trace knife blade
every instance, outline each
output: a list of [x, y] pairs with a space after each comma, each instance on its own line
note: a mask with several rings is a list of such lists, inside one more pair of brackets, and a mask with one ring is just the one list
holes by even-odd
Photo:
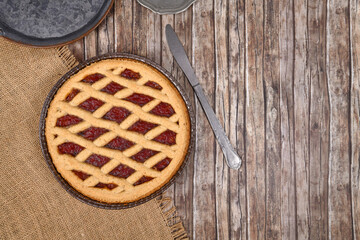
[[191, 65], [184, 49], [177, 35], [169, 23], [165, 30], [167, 42], [172, 53], [175, 59], [185, 74], [188, 80], [193, 88], [213, 130], [215, 136], [222, 150], [228, 166], [233, 169], [239, 169], [241, 165], [242, 161], [240, 157], [234, 149], [229, 140], [223, 128], [217, 118], [213, 110], [208, 101]]

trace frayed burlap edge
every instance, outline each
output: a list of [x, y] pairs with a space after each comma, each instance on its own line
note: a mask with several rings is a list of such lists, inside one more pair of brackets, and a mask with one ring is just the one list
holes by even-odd
[[59, 57], [66, 66], [69, 70], [79, 64], [78, 63], [78, 62], [72, 53], [67, 46], [61, 46], [63, 47], [56, 48], [57, 53]]
[[156, 200], [161, 211], [161, 213], [168, 227], [169, 227], [174, 240], [188, 240], [189, 238], [181, 220], [180, 216], [178, 216], [176, 209], [176, 208], [172, 203], [172, 199], [163, 195], [159, 196], [161, 197], [156, 198]]

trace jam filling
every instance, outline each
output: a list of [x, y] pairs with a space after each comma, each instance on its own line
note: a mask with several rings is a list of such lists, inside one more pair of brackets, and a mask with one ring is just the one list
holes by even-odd
[[170, 130], [167, 130], [165, 131], [153, 139], [153, 140], [163, 144], [170, 145], [170, 146], [176, 144], [176, 133]]
[[134, 144], [134, 142], [127, 140], [118, 136], [112, 140], [107, 144], [104, 146], [107, 148], [123, 151], [133, 146]]
[[67, 114], [69, 115], [66, 115], [57, 119], [56, 126], [59, 127], [67, 127], [73, 125], [75, 125], [84, 120], [76, 116]]
[[141, 120], [136, 121], [133, 125], [128, 128], [129, 131], [134, 131], [140, 133], [144, 135], [145, 134], [152, 129], [158, 126], [158, 124], [156, 124], [148, 122]]
[[118, 185], [114, 183], [111, 183], [107, 184], [99, 182], [97, 185], [94, 186], [97, 188], [106, 188], [110, 190], [111, 190], [117, 187]]
[[106, 86], [100, 91], [105, 92], [109, 94], [113, 95], [124, 88], [124, 87], [117, 83], [112, 81], [113, 82], [111, 82]]
[[81, 90], [73, 88], [72, 90], [67, 96], [65, 100], [66, 102], [70, 102], [80, 91]]
[[153, 100], [153, 97], [146, 95], [137, 93], [133, 93], [133, 94], [123, 99], [124, 100], [131, 102], [138, 105], [142, 107], [143, 106], [149, 102]]
[[126, 166], [127, 165], [120, 164], [109, 173], [111, 175], [120, 178], [127, 178], [135, 172], [135, 170], [130, 167]]
[[140, 73], [136, 72], [133, 71], [129, 69], [125, 69], [120, 75], [125, 78], [132, 80], [137, 80], [141, 78], [141, 77]]
[[138, 181], [133, 184], [133, 186], [136, 186], [144, 183], [149, 181], [153, 179], [152, 177], [144, 176], [142, 177], [141, 177]]
[[105, 156], [94, 154], [93, 154], [87, 158], [85, 162], [86, 163], [90, 164], [96, 167], [100, 168], [108, 162], [110, 161], [110, 158], [109, 158]]
[[171, 105], [167, 103], [163, 102], [161, 102], [149, 112], [155, 115], [166, 117], [171, 117], [175, 112]]
[[94, 73], [96, 74], [92, 74], [85, 77], [81, 82], [92, 84], [105, 77], [105, 76], [99, 73]]
[[130, 111], [125, 108], [119, 107], [113, 107], [103, 116], [103, 120], [104, 119], [116, 122], [119, 124], [128, 117], [131, 113]]
[[72, 142], [66, 142], [58, 146], [58, 152], [61, 154], [68, 154], [73, 156], [74, 157], [78, 155], [78, 154], [85, 148], [81, 146]]
[[159, 90], [162, 90], [162, 87], [157, 83], [153, 81], [147, 81], [149, 82], [145, 83], [145, 87], [146, 86]]
[[71, 171], [81, 179], [84, 180], [91, 176], [91, 175], [88, 174], [84, 172], [75, 170], [73, 170]]
[[162, 160], [152, 167], [152, 168], [156, 170], [161, 171], [167, 167], [170, 163], [172, 159], [171, 159], [167, 157], [166, 158]]
[[90, 112], [94, 112], [95, 111], [104, 104], [104, 102], [98, 99], [91, 97], [90, 97], [79, 105], [79, 107]]
[[134, 160], [138, 162], [143, 163], [148, 159], [158, 153], [158, 151], [156, 151], [149, 149], [144, 148], [136, 154], [131, 157]]
[[87, 129], [77, 134], [87, 139], [88, 140], [93, 141], [103, 134], [107, 132], [108, 132], [108, 130], [103, 128], [91, 127]]

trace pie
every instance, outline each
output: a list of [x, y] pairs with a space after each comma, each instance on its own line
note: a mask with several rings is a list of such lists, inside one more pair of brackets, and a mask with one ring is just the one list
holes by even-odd
[[45, 135], [49, 153], [56, 169], [61, 175], [75, 190], [92, 199], [107, 203], [128, 203], [136, 201], [150, 195], [163, 186], [173, 177], [185, 159], [188, 150], [190, 139], [190, 123], [189, 114], [185, 103], [179, 92], [165, 76], [154, 68], [142, 62], [127, 58], [115, 58], [102, 60], [91, 64], [73, 75], [59, 88], [49, 106], [45, 123]]

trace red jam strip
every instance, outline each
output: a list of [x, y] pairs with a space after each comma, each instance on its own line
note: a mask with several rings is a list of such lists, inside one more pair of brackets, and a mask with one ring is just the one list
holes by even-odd
[[68, 154], [74, 156], [74, 157], [80, 153], [80, 152], [85, 148], [81, 146], [72, 142], [66, 142], [58, 146], [58, 152], [61, 154]]
[[138, 105], [142, 107], [143, 106], [149, 102], [153, 100], [153, 97], [146, 95], [137, 93], [133, 93], [133, 94], [123, 99], [125, 100], [133, 103]]
[[108, 132], [108, 130], [103, 128], [91, 127], [87, 129], [77, 134], [91, 141], [93, 141], [103, 134], [107, 132]]
[[70, 102], [80, 91], [81, 90], [73, 88], [72, 90], [67, 96], [65, 100], [66, 102]]
[[72, 115], [65, 115], [65, 116], [58, 118], [56, 124], [57, 127], [66, 127], [77, 124], [82, 121], [83, 121], [82, 119], [76, 116]]
[[104, 165], [111, 160], [109, 159], [111, 158], [109, 158], [105, 156], [94, 154], [93, 154], [87, 158], [85, 162], [94, 166], [97, 167], [101, 168]]
[[146, 160], [158, 153], [158, 151], [151, 150], [149, 149], [144, 148], [136, 154], [131, 157], [134, 160], [141, 163], [145, 162]]
[[113, 107], [103, 116], [103, 120], [104, 119], [116, 122], [120, 124], [120, 123], [128, 117], [131, 113], [130, 111], [124, 108], [120, 107]]
[[144, 135], [145, 134], [152, 129], [158, 126], [158, 124], [156, 124], [148, 122], [142, 120], [138, 120], [138, 121], [134, 123], [131, 127], [128, 128], [129, 131], [134, 131], [140, 133]]
[[162, 90], [162, 87], [157, 83], [153, 81], [149, 81], [144, 85], [158, 90]]
[[153, 140], [163, 144], [170, 145], [170, 146], [176, 144], [176, 133], [170, 130], [167, 130], [165, 131], [153, 139]]
[[109, 94], [113, 95], [124, 88], [124, 87], [117, 83], [112, 81], [113, 82], [111, 82], [106, 86], [100, 91], [105, 92]]
[[95, 111], [104, 104], [104, 102], [98, 99], [91, 97], [90, 97], [79, 105], [79, 107], [90, 112], [94, 112]]
[[107, 189], [111, 190], [117, 187], [118, 185], [114, 183], [111, 183], [107, 184], [99, 182], [97, 185], [94, 186], [97, 188], [109, 188]]
[[155, 115], [166, 117], [171, 117], [175, 112], [171, 105], [167, 103], [163, 102], [161, 102], [149, 112]]
[[88, 174], [84, 172], [75, 170], [73, 170], [71, 171], [81, 179], [84, 180], [91, 176], [91, 175]]
[[136, 186], [144, 183], [149, 181], [153, 179], [152, 177], [144, 176], [142, 177], [141, 177], [138, 181], [133, 184], [133, 186]]
[[105, 76], [99, 73], [94, 73], [96, 74], [92, 74], [85, 77], [82, 81], [82, 82], [92, 84], [105, 77]]
[[109, 174], [114, 176], [116, 177], [123, 178], [127, 178], [135, 172], [135, 170], [130, 167], [126, 166], [127, 165], [120, 164], [109, 173]]
[[132, 80], [137, 80], [141, 78], [141, 77], [140, 73], [136, 72], [133, 71], [129, 69], [125, 69], [120, 75], [125, 78]]
[[118, 136], [109, 142], [105, 147], [112, 149], [123, 151], [133, 146], [134, 144], [133, 142], [122, 138]]
[[166, 158], [157, 163], [156, 165], [152, 167], [152, 168], [156, 170], [161, 171], [167, 167], [170, 163], [172, 159], [171, 159], [167, 157]]

